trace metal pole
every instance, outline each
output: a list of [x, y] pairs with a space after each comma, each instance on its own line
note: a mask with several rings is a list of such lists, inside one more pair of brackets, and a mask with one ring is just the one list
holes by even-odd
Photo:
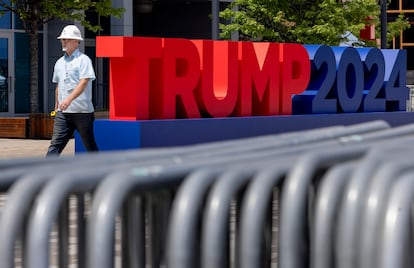
[[212, 11], [212, 39], [215, 40], [219, 40], [219, 4], [220, 0], [212, 0], [212, 7], [211, 5]]
[[385, 0], [380, 0], [381, 10], [381, 49], [385, 49], [386, 48], [387, 26], [387, 1]]

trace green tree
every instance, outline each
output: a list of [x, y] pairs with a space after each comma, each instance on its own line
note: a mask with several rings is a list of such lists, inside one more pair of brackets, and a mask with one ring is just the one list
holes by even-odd
[[[220, 17], [227, 20], [229, 24], [220, 24], [221, 33], [220, 37], [224, 39], [230, 39], [233, 32], [238, 32], [241, 40], [271, 41], [280, 42], [290, 42], [306, 44], [316, 44], [337, 45], [344, 40], [344, 34], [348, 31], [359, 37], [359, 32], [367, 25], [373, 23], [379, 27], [379, 23], [380, 7], [377, 0], [348, 0], [350, 1], [325, 0], [235, 0], [224, 10], [220, 12]], [[409, 23], [405, 20], [403, 16], [399, 16], [395, 22], [389, 23], [389, 29], [388, 34], [393, 37], [399, 35], [400, 31], [409, 27]], [[372, 42], [364, 45], [375, 45]], [[366, 18], [372, 18], [370, 21]]]
[[387, 28], [387, 43], [391, 43], [393, 39], [394, 38], [399, 36], [402, 30], [403, 32], [404, 30], [410, 28], [411, 24], [409, 24], [407, 20], [404, 16], [403, 14], [399, 14], [395, 21], [388, 23]]
[[124, 8], [113, 8], [110, 0], [101, 0], [97, 1], [91, 0], [5, 0], [0, 0], [1, 13], [10, 12], [14, 13], [22, 22], [25, 32], [29, 35], [30, 43], [30, 113], [39, 113], [39, 94], [38, 90], [39, 86], [38, 71], [38, 28], [42, 25], [56, 19], [78, 22], [87, 29], [96, 32], [102, 28], [98, 25], [92, 25], [87, 19], [85, 12], [91, 12], [103, 17], [112, 16], [118, 17], [124, 12]]

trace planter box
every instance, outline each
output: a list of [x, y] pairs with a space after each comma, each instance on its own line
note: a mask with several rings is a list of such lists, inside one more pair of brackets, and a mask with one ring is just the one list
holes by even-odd
[[13, 117], [9, 118], [0, 118], [0, 138], [27, 138], [28, 136], [29, 124], [29, 119], [26, 117]]
[[39, 114], [30, 114], [29, 119], [30, 123], [29, 132], [29, 138], [40, 139], [51, 139], [53, 132], [54, 119], [48, 114], [41, 113]]

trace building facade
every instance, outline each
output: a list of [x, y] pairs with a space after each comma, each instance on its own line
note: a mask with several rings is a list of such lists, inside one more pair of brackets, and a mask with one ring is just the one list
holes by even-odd
[[393, 21], [399, 14], [403, 14], [407, 18], [411, 25], [409, 29], [401, 32], [400, 36], [393, 39], [392, 43], [391, 48], [400, 49], [405, 49], [407, 52], [407, 84], [414, 84], [414, 25], [414, 1], [408, 0], [392, 0], [388, 6], [387, 13], [388, 21]]
[[[213, 39], [212, 10], [213, 2], [209, 0], [114, 0], [112, 4], [116, 7], [125, 7], [125, 12], [120, 19], [110, 18], [100, 18], [87, 14], [89, 19], [95, 24], [99, 24], [104, 29], [100, 32], [94, 33], [83, 30], [84, 40], [79, 48], [92, 58], [97, 76], [93, 89], [94, 103], [97, 110], [104, 110], [108, 108], [109, 77], [108, 68], [108, 59], [95, 58], [95, 35], [134, 36], [172, 37], [196, 39]], [[0, 19], [0, 116], [8, 116], [25, 115], [30, 113], [30, 50], [28, 36], [24, 31], [21, 23], [13, 13], [5, 13]], [[41, 112], [47, 113], [54, 108], [54, 86], [51, 82], [54, 63], [62, 54], [60, 43], [56, 38], [64, 26], [70, 22], [53, 21], [43, 26], [39, 32], [39, 105]], [[393, 41], [391, 48], [406, 49], [408, 53], [408, 71], [414, 70], [414, 27], [403, 32], [399, 38]], [[387, 10], [388, 20], [392, 20], [401, 13], [405, 14], [409, 19], [414, 24], [414, 2], [409, 0], [392, 0]], [[219, 8], [223, 10], [229, 1], [219, 0]]]

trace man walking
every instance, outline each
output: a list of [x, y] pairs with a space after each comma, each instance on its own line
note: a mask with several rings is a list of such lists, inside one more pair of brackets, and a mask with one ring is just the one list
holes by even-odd
[[96, 78], [91, 59], [86, 55], [79, 51], [79, 44], [83, 39], [80, 31], [76, 25], [67, 25], [58, 38], [61, 42], [62, 50], [64, 54], [55, 64], [52, 81], [56, 84], [55, 99], [55, 110], [56, 114], [54, 124], [54, 128], [51, 142], [46, 156], [60, 155], [76, 129], [79, 133], [86, 151], [99, 151], [94, 136], [94, 109], [92, 101], [92, 81]]

